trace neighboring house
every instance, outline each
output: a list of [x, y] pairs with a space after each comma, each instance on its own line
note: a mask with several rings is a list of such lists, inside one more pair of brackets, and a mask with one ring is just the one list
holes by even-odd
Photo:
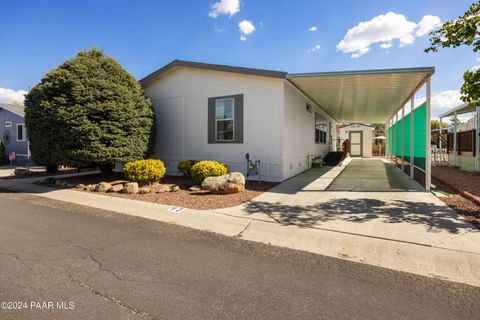
[[350, 143], [350, 156], [355, 157], [372, 157], [373, 134], [374, 128], [373, 126], [361, 124], [349, 124], [351, 125], [339, 126], [337, 134], [341, 142], [342, 142], [348, 139]]
[[469, 119], [466, 123], [458, 123], [456, 126], [451, 124], [447, 131], [447, 135], [443, 134], [443, 141], [439, 140], [439, 147], [441, 148], [445, 147], [445, 137], [447, 143], [446, 147], [448, 148], [448, 163], [453, 166], [457, 166], [462, 169], [468, 171], [475, 171], [480, 172], [480, 141], [478, 128], [480, 128], [480, 107], [470, 105], [469, 103], [464, 103], [440, 115], [440, 123], [444, 118], [456, 117], [459, 115], [471, 115], [473, 112], [473, 117]]
[[0, 103], [0, 131], [1, 135], [0, 137], [6, 148], [6, 153], [10, 155], [13, 151], [16, 155], [16, 158], [13, 163], [17, 165], [26, 165], [29, 158], [28, 155], [28, 141], [24, 118], [24, 108], [22, 105], [12, 104], [6, 104]]
[[156, 115], [157, 127], [156, 146], [154, 157], [162, 159], [166, 164], [168, 174], [176, 174], [177, 163], [183, 159], [214, 159], [227, 163], [233, 171], [246, 172], [246, 164], [245, 154], [249, 152], [251, 160], [261, 160], [260, 168], [262, 180], [282, 181], [310, 168], [312, 157], [322, 155], [335, 150], [336, 122], [318, 105], [287, 80], [285, 72], [215, 65], [179, 61], [175, 61], [141, 80], [146, 94], [152, 101]]

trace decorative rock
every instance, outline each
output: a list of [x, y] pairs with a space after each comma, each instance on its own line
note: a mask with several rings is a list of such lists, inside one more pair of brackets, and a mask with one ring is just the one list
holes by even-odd
[[128, 182], [130, 183], [126, 183], [124, 186], [123, 192], [129, 194], [134, 194], [139, 193], [139, 188], [138, 183], [134, 182]]
[[206, 177], [202, 183], [202, 188], [207, 190], [213, 193], [224, 194], [228, 194], [241, 192], [245, 190], [245, 179], [242, 173], [238, 172], [234, 172], [227, 175], [212, 177]]
[[170, 188], [170, 192], [176, 192], [180, 191], [180, 187], [177, 185], [172, 186]]
[[63, 181], [58, 179], [56, 180], [55, 180], [54, 184], [57, 186], [61, 186], [63, 182]]
[[106, 182], [100, 182], [100, 183], [96, 185], [94, 191], [97, 192], [105, 192], [111, 188], [112, 187], [111, 184], [110, 184]]
[[112, 185], [112, 186], [121, 184], [122, 185], [129, 182], [128, 180], [116, 180], [109, 183]]
[[67, 187], [69, 183], [66, 181], [62, 181], [61, 186], [66, 187]]
[[90, 185], [86, 185], [84, 188], [84, 190], [89, 191], [93, 191], [95, 189], [96, 185], [92, 184], [88, 184]]
[[169, 187], [165, 185], [161, 185], [156, 191], [156, 193], [163, 193], [168, 192], [170, 191], [170, 187]]
[[71, 183], [67, 183], [66, 187], [70, 188], [74, 188], [75, 186], [75, 185]]
[[190, 186], [189, 191], [201, 191], [202, 189], [202, 188], [196, 185], [195, 185], [191, 187]]
[[151, 189], [147, 188], [143, 188], [139, 190], [139, 193], [142, 194], [149, 194], [153, 191]]
[[114, 184], [116, 185], [112, 185], [107, 191], [108, 192], [119, 192], [123, 191], [124, 188], [122, 184]]

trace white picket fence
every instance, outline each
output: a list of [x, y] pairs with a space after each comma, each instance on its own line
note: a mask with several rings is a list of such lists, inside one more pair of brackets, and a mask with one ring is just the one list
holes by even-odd
[[448, 164], [448, 150], [445, 148], [441, 148], [441, 149], [436, 146], [432, 145], [431, 150], [431, 157], [432, 165], [435, 166], [447, 166]]

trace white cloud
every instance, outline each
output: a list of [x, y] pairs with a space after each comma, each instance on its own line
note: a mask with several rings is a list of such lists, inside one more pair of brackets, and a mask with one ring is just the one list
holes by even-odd
[[318, 27], [317, 29], [317, 26], [313, 26], [309, 28], [308, 31], [314, 32], [317, 31]]
[[11, 89], [4, 88], [0, 88], [0, 103], [11, 103], [16, 102], [23, 103], [23, 102], [25, 98], [25, 94], [27, 94], [27, 91], [21, 90], [16, 91]]
[[[460, 99], [461, 95], [459, 90], [447, 90], [439, 92], [434, 92], [431, 98], [431, 102], [432, 118], [438, 118], [439, 115], [463, 103], [464, 102]], [[425, 96], [415, 98], [415, 106], [419, 105], [425, 101]]]
[[247, 20], [242, 20], [238, 25], [239, 29], [242, 34], [247, 35], [255, 31], [255, 27], [252, 22]]
[[388, 48], [392, 47], [392, 43], [390, 42], [385, 42], [381, 44], [380, 47], [380, 48], [385, 49], [390, 49]]
[[320, 50], [321, 46], [322, 45], [318, 44], [313, 47], [307, 50], [307, 52], [312, 53], [312, 52], [316, 52], [316, 51]]
[[361, 22], [349, 30], [342, 40], [337, 45], [337, 50], [346, 53], [352, 53], [351, 58], [357, 58], [370, 51], [370, 46], [375, 43], [381, 43], [380, 47], [384, 49], [391, 48], [393, 40], [398, 40], [401, 47], [414, 43], [416, 37], [420, 36], [430, 31], [434, 28], [439, 25], [440, 21], [439, 17], [428, 15], [423, 17], [418, 24], [407, 19], [403, 14], [398, 14], [391, 11], [386, 14], [377, 16], [370, 20], [365, 22]]
[[[470, 71], [474, 72], [480, 69], [480, 64], [476, 65], [471, 68], [470, 67]], [[477, 58], [476, 61], [479, 62], [480, 62], [480, 58]]]
[[254, 32], [256, 29], [252, 22], [247, 20], [243, 20], [238, 24], [239, 30], [241, 34], [240, 39], [241, 41], [245, 41], [247, 39], [246, 36]]
[[416, 36], [419, 37], [429, 33], [429, 32], [442, 25], [441, 20], [438, 16], [426, 15], [425, 15], [418, 24], [418, 28], [416, 32]]
[[240, 0], [222, 0], [218, 2], [216, 2], [211, 6], [211, 10], [209, 13], [209, 17], [217, 18], [219, 16], [223, 14], [224, 15], [229, 15], [230, 17], [234, 15], [240, 11]]

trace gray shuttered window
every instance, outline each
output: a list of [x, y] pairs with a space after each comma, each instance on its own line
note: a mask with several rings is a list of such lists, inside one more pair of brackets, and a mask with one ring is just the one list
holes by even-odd
[[[243, 143], [243, 134], [244, 98], [242, 93], [238, 95], [233, 95], [208, 98], [208, 144], [214, 144], [239, 143]], [[233, 101], [233, 128], [230, 128], [231, 115], [225, 114], [224, 116], [227, 120], [217, 117], [217, 101], [224, 102], [228, 102], [228, 106], [232, 99]], [[225, 132], [221, 130], [225, 128]], [[231, 132], [233, 129], [233, 135]]]

